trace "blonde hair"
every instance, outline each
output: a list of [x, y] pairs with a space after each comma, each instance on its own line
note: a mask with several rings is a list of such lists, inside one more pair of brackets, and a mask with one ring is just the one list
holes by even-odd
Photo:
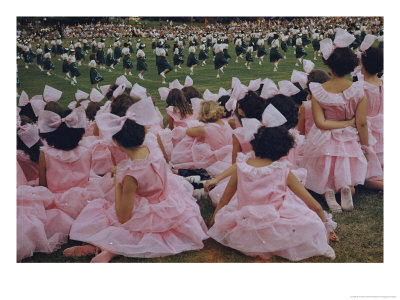
[[212, 101], [202, 101], [200, 104], [199, 118], [198, 116], [199, 121], [207, 123], [214, 122], [215, 122], [219, 120], [224, 117], [225, 113], [224, 108], [221, 106], [216, 102], [211, 100]]

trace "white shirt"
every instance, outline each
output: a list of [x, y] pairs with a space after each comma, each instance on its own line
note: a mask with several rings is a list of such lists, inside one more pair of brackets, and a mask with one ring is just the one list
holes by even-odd
[[276, 39], [272, 41], [271, 46], [273, 48], [279, 47], [280, 45], [279, 41], [280, 40]]
[[129, 54], [130, 53], [129, 48], [123, 48], [122, 50], [122, 54], [125, 55]]
[[137, 52], [136, 56], [139, 57], [140, 56], [144, 58], [145, 58], [145, 55], [144, 50], [143, 52], [140, 48]]
[[296, 41], [296, 45], [302, 45], [302, 38], [297, 38]]

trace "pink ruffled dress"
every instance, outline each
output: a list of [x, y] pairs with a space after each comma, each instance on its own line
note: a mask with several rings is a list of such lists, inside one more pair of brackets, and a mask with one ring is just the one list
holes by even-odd
[[372, 146], [371, 150], [376, 154], [382, 166], [383, 164], [383, 149], [384, 145], [383, 138], [383, 101], [383, 85], [379, 87], [370, 83], [364, 81], [364, 90], [366, 94], [368, 101], [367, 115], [368, 127], [370, 129], [371, 133], [376, 140], [376, 143]]
[[30, 158], [29, 155], [22, 150], [17, 150], [17, 161], [23, 171], [24, 174], [28, 182], [32, 182], [37, 181], [39, 176], [38, 163], [33, 162]]
[[24, 173], [20, 165], [17, 160], [17, 187], [21, 186], [22, 185], [28, 185], [28, 182]]
[[93, 136], [93, 134], [94, 128], [96, 123], [93, 121], [89, 121], [88, 119], [87, 125], [85, 129], [85, 133], [84, 133], [83, 137]]
[[227, 121], [223, 120], [223, 126], [215, 123], [209, 123], [203, 124], [196, 121], [192, 121], [193, 124], [188, 123], [189, 127], [204, 126], [205, 136], [194, 138], [186, 135], [176, 146], [172, 151], [171, 162], [175, 169], [197, 169], [204, 168], [213, 178], [231, 166], [232, 156], [232, 130]]
[[[174, 126], [173, 130], [166, 128], [157, 132], [164, 147], [166, 153], [169, 160], [171, 160], [172, 152], [173, 150], [180, 141], [186, 137], [186, 130], [188, 127], [188, 123], [193, 122], [196, 124], [200, 124], [197, 120], [197, 116], [195, 113], [191, 115], [187, 116], [182, 120], [180, 112], [175, 112], [174, 107], [170, 106], [166, 108], [167, 114], [172, 118], [174, 122]], [[187, 144], [191, 145], [188, 140]]]
[[[367, 161], [361, 149], [357, 128], [351, 127], [347, 127], [343, 129], [323, 130], [314, 125], [311, 129], [306, 140], [304, 147], [304, 154], [301, 166], [307, 169], [306, 189], [307, 188], [319, 194], [324, 194], [329, 188], [337, 192], [344, 186], [353, 186], [364, 183], [367, 170]], [[352, 119], [355, 115], [356, 109], [358, 104], [364, 97], [363, 82], [354, 82], [351, 87], [341, 93], [335, 94], [327, 92], [320, 83], [310, 83], [310, 89], [313, 95], [320, 105], [323, 110], [326, 119], [340, 121]]]
[[49, 208], [54, 207], [64, 212], [74, 219], [78, 216], [81, 210], [91, 201], [98, 198], [105, 198], [105, 196], [113, 187], [112, 181], [109, 176], [99, 177], [91, 177], [91, 150], [79, 144], [77, 147], [72, 150], [66, 151], [47, 146], [41, 148], [45, 155], [46, 167], [46, 172], [47, 186], [50, 191], [55, 194], [55, 200]]
[[303, 101], [303, 104], [305, 112], [305, 137], [307, 137], [309, 132], [314, 124], [314, 121], [312, 113], [312, 102], [309, 100], [305, 101]]
[[[332, 250], [328, 244], [328, 233], [324, 224], [316, 213], [308, 208], [306, 204], [293, 193], [288, 193], [289, 189], [286, 184], [287, 178], [290, 171], [284, 163], [277, 161], [265, 167], [256, 168], [247, 164], [247, 160], [255, 156], [251, 153], [246, 154], [239, 153], [237, 159], [237, 191], [229, 203], [218, 212], [215, 217], [215, 222], [208, 232], [209, 236], [223, 245], [233, 248], [247, 255], [260, 257], [268, 259], [275, 255], [294, 261], [302, 260], [310, 257], [323, 255]], [[333, 228], [337, 226], [328, 215], [329, 225]]]
[[[214, 206], [217, 206], [221, 198], [230, 179], [230, 176], [221, 181], [209, 192], [209, 196], [211, 199]], [[238, 141], [241, 147], [241, 152], [245, 154], [249, 153], [252, 149], [250, 142], [246, 140], [245, 135], [245, 131], [244, 129], [241, 125], [234, 130], [231, 132], [234, 134]]]
[[57, 208], [45, 209], [54, 203], [56, 195], [51, 192], [46, 188], [41, 186], [33, 187], [24, 185], [17, 188], [17, 262], [25, 258], [32, 256], [34, 252], [50, 253], [59, 249], [61, 245], [67, 242], [70, 229], [73, 219], [69, 216]]
[[71, 229], [70, 237], [75, 240], [86, 242], [117, 254], [129, 257], [155, 257], [173, 255], [185, 251], [203, 249], [202, 241], [208, 237], [206, 233], [207, 229], [201, 216], [199, 208], [191, 194], [184, 187], [182, 178], [168, 171], [168, 167], [158, 146], [155, 136], [149, 132], [143, 145], [149, 149], [150, 153], [144, 160], [133, 160], [127, 159], [118, 164], [117, 175], [119, 182], [123, 183], [125, 176], [132, 176], [139, 182], [130, 219], [125, 224], [120, 224], [116, 215], [114, 204], [102, 199], [95, 200], [88, 204], [74, 222]]

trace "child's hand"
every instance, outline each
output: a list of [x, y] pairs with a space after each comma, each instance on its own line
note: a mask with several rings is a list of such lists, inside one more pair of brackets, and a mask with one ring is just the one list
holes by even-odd
[[339, 240], [339, 239], [335, 232], [333, 231], [331, 232], [330, 232], [328, 236], [328, 240], [334, 242], [338, 242]]
[[356, 121], [355, 118], [353, 118], [347, 122], [349, 122], [349, 125], [347, 126], [354, 127], [355, 129], [356, 125]]
[[206, 183], [204, 185], [204, 190], [207, 192], [209, 192], [211, 187], [212, 187], [218, 184], [219, 182], [216, 178], [212, 178], [212, 179], [206, 181]]

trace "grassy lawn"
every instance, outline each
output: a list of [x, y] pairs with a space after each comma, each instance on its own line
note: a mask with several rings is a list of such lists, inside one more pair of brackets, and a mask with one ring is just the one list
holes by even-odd
[[[337, 233], [340, 239], [338, 243], [332, 245], [336, 252], [336, 262], [383, 262], [383, 193], [368, 190], [362, 187], [357, 187], [357, 194], [353, 197], [355, 209], [353, 212], [334, 214], [334, 219], [338, 224]], [[277, 72], [273, 72], [273, 64], [269, 62], [269, 55], [265, 57], [262, 65], [260, 66], [256, 57], [250, 71], [244, 66], [245, 60], [240, 58], [239, 63], [234, 63], [235, 55], [234, 46], [230, 44], [229, 52], [232, 57], [231, 61], [219, 79], [217, 80], [211, 54], [206, 66], [195, 68], [192, 78], [195, 86], [200, 92], [204, 92], [207, 88], [212, 92], [216, 93], [220, 87], [227, 89], [231, 88], [231, 80], [232, 76], [238, 77], [246, 86], [252, 79], [262, 78], [270, 78], [276, 82], [283, 80], [290, 80], [292, 70], [295, 69], [303, 71], [302, 66], [295, 67], [296, 58], [293, 53], [293, 48], [289, 48], [286, 60], [282, 60]], [[18, 75], [21, 83], [19, 93], [24, 89], [30, 97], [42, 93], [45, 83], [64, 92], [59, 102], [65, 107], [71, 102], [75, 100], [74, 94], [78, 89], [90, 93], [91, 88], [87, 55], [83, 65], [79, 67], [81, 73], [76, 86], [72, 86], [69, 81], [64, 80], [61, 66], [62, 62], [52, 56], [52, 60], [56, 67], [54, 75], [48, 76], [36, 66], [36, 58], [29, 69], [25, 69], [22, 60], [18, 62]], [[204, 243], [205, 247], [200, 251], [192, 251], [168, 257], [148, 259], [130, 258], [119, 256], [111, 261], [116, 262], [263, 262], [258, 258], [248, 257], [234, 250], [225, 247], [208, 238]], [[155, 63], [155, 55], [151, 48], [151, 41], [145, 40], [147, 47], [144, 49], [149, 70], [144, 74], [144, 82], [137, 77], [136, 64], [136, 57], [132, 56], [134, 65], [133, 76], [126, 76], [131, 83], [138, 83], [147, 89], [152, 96], [159, 99], [158, 89], [161, 85], [161, 77], [157, 75], [157, 69]], [[33, 257], [27, 258], [22, 262], [89, 262], [92, 257], [85, 257], [77, 259], [65, 258], [62, 253], [63, 249], [80, 243], [71, 241], [63, 246], [61, 250], [51, 254], [36, 253]], [[116, 78], [123, 74], [122, 63], [122, 58], [121, 63], [116, 66], [114, 71], [110, 73], [106, 70], [97, 70], [103, 75], [104, 80], [100, 85], [114, 83]], [[183, 84], [186, 76], [189, 75], [189, 68], [185, 65], [188, 54], [185, 47], [185, 64], [177, 73], [173, 71], [167, 74], [167, 82], [177, 79]], [[202, 215], [207, 225], [209, 224], [213, 211], [210, 201], [199, 202]], [[319, 257], [305, 260], [307, 262], [330, 262], [328, 258]], [[165, 117], [165, 102], [158, 100], [156, 104]], [[319, 56], [314, 68], [327, 70]], [[311, 46], [305, 49], [308, 53], [307, 59], [313, 59], [313, 51]], [[168, 59], [172, 66], [172, 49], [173, 41], [168, 41], [171, 46]], [[326, 210], [327, 208], [321, 196], [313, 194]], [[288, 262], [285, 260], [277, 257], [265, 262]], [[106, 42], [106, 49], [113, 40], [109, 38]], [[69, 41], [64, 40], [64, 46], [68, 45]], [[136, 40], [132, 39], [135, 48]], [[37, 46], [32, 43], [33, 49]]]

